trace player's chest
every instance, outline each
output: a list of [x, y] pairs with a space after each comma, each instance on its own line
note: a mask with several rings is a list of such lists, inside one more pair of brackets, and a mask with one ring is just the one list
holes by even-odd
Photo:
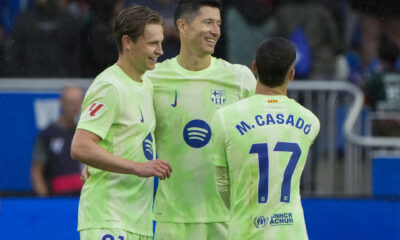
[[138, 127], [142, 126], [144, 127], [150, 124], [150, 125], [154, 124], [155, 120], [153, 104], [153, 98], [149, 91], [145, 90], [137, 91], [133, 94], [127, 95], [121, 102], [120, 110], [119, 114], [120, 118], [120, 122], [126, 125], [134, 126]]
[[241, 99], [241, 93], [239, 87], [234, 84], [215, 83], [211, 83], [208, 81], [193, 81], [191, 82], [187, 81], [180, 84], [163, 84], [155, 85], [154, 90], [154, 103], [155, 109], [171, 109], [184, 108], [190, 111], [191, 110], [208, 109], [212, 111], [228, 105]]

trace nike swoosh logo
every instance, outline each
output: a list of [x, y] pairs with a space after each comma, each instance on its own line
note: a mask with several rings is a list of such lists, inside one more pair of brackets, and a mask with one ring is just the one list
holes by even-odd
[[139, 105], [139, 108], [141, 116], [140, 122], [141, 120], [142, 124], [144, 122], [144, 118], [140, 107]]
[[173, 104], [171, 104], [172, 107], [176, 107], [177, 105], [177, 90], [175, 90], [175, 99]]

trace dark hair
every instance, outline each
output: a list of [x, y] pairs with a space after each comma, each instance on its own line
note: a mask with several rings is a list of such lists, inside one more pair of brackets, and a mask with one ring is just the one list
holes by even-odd
[[270, 87], [275, 87], [279, 86], [283, 84], [286, 76], [292, 64], [294, 64], [296, 57], [296, 51], [295, 46], [291, 42], [286, 39], [282, 38], [270, 38], [262, 42], [258, 48], [256, 54], [256, 64], [260, 83]]
[[175, 10], [174, 15], [174, 22], [176, 27], [177, 25], [177, 19], [183, 18], [189, 22], [196, 16], [200, 8], [206, 6], [218, 8], [220, 11], [221, 9], [221, 0], [180, 0]]
[[144, 34], [144, 31], [147, 24], [157, 24], [164, 25], [163, 18], [157, 13], [149, 8], [145, 6], [137, 5], [132, 6], [124, 9], [120, 12], [116, 18], [114, 26], [114, 38], [118, 48], [119, 52], [122, 52], [122, 37], [127, 34], [134, 42], [141, 36]]

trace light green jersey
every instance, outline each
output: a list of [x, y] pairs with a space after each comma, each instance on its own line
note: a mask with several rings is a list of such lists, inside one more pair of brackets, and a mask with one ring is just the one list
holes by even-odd
[[255, 95], [219, 110], [215, 115], [212, 124], [214, 130], [213, 143], [215, 150], [213, 160], [216, 166], [229, 167], [230, 187], [230, 208], [231, 218], [228, 239], [233, 240], [249, 239], [253, 240], [266, 239], [282, 240], [291, 239], [308, 239], [303, 213], [299, 189], [301, 175], [307, 158], [309, 148], [320, 130], [320, 124], [318, 118], [311, 112], [293, 100], [282, 95], [278, 96]]
[[[116, 64], [99, 74], [87, 91], [83, 104], [81, 117], [77, 128], [87, 130], [97, 135], [102, 139], [98, 144], [112, 154], [136, 162], [145, 162], [155, 158], [155, 148], [154, 139], [155, 119], [153, 107], [153, 88], [151, 82], [137, 82], [128, 77]], [[134, 175], [113, 173], [89, 167], [90, 176], [82, 190], [79, 206], [78, 230], [94, 228], [117, 228], [141, 235], [152, 236], [152, 203], [154, 178], [141, 178]]]
[[216, 189], [213, 167], [211, 160], [211, 148], [209, 143], [213, 129], [210, 128], [211, 119], [217, 109], [254, 94], [256, 81], [252, 72], [245, 66], [231, 64], [223, 60], [212, 57], [210, 66], [204, 70], [196, 71], [189, 71], [179, 65], [176, 58], [170, 59], [158, 64], [154, 70], [145, 74], [154, 84], [154, 104], [157, 122], [156, 133], [158, 157], [169, 162], [174, 170], [170, 179], [160, 181], [156, 197], [154, 209], [154, 216], [157, 221], [183, 223], [197, 223], [220, 222], [229, 220], [228, 212]]

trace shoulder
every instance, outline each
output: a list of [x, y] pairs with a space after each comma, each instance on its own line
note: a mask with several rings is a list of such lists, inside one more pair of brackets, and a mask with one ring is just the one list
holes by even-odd
[[225, 60], [220, 58], [212, 57], [215, 64], [218, 68], [227, 70], [232, 71], [238, 72], [251, 73], [252, 75], [252, 71], [246, 66], [241, 64], [234, 64], [229, 62]]
[[96, 103], [105, 105], [105, 104], [109, 105], [111, 103], [113, 104], [119, 102], [122, 95], [120, 89], [123, 89], [123, 86], [118, 87], [116, 83], [120, 82], [112, 76], [108, 77], [109, 73], [104, 72], [97, 76], [89, 87], [85, 95], [85, 99], [83, 103], [82, 109], [88, 109], [92, 104]]
[[103, 70], [101, 73], [96, 76], [95, 81], [98, 80], [102, 80], [106, 81], [108, 79], [112, 79], [117, 78], [117, 74], [116, 67], [115, 65], [112, 65]]
[[162, 62], [156, 64], [155, 68], [152, 70], [150, 70], [146, 71], [142, 78], [144, 80], [149, 80], [153, 81], [161, 77], [164, 77], [169, 74], [176, 72], [177, 67], [175, 58], [170, 58], [172, 59], [167, 59]]
[[300, 111], [302, 116], [308, 119], [310, 122], [311, 123], [315, 125], [319, 128], [320, 124], [320, 122], [317, 116], [310, 110], [303, 106], [299, 103], [296, 101], [292, 99], [292, 100], [298, 107]]
[[102, 72], [98, 75], [96, 77], [92, 83], [88, 90], [89, 92], [92, 91], [105, 88], [116, 88], [116, 86], [120, 81], [118, 80], [118, 76], [114, 68], [114, 66], [111, 66], [107, 68]]
[[241, 107], [243, 106], [247, 106], [249, 103], [254, 97], [255, 96], [251, 96], [237, 101], [221, 108], [216, 111], [219, 112], [220, 115], [228, 115], [232, 112], [237, 112], [239, 108], [240, 109], [243, 109], [248, 110], [248, 108], [246, 107]]
[[245, 87], [246, 88], [255, 88], [256, 82], [255, 76], [251, 70], [246, 66], [241, 64], [233, 64], [225, 60], [217, 58], [214, 58], [214, 71], [218, 74], [226, 75], [227, 79], [232, 82], [232, 78], [236, 80], [240, 85]]
[[164, 67], [174, 65], [177, 63], [177, 57], [173, 57], [173, 58], [166, 59], [163, 61], [156, 64], [156, 68], [155, 69], [159, 68], [160, 66], [161, 68]]
[[161, 71], [173, 70], [174, 69], [177, 67], [177, 63], [176, 56], [175, 58], [167, 59], [162, 62], [157, 63], [154, 69], [145, 73], [146, 75], [150, 74], [150, 75], [154, 73], [159, 73]]

